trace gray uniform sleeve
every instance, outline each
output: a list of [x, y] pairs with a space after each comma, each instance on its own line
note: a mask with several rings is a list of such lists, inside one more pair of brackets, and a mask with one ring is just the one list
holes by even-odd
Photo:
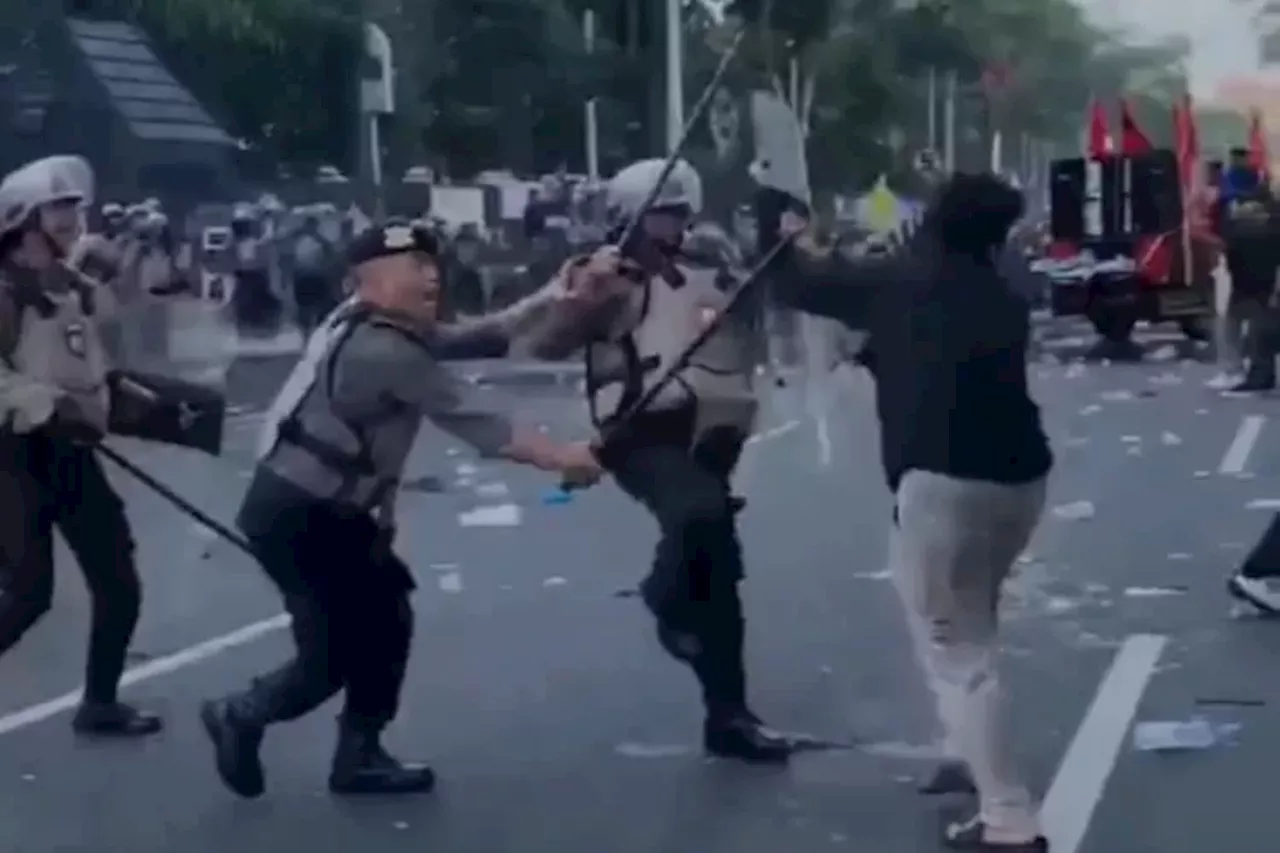
[[371, 326], [358, 331], [346, 345], [335, 369], [332, 399], [339, 414], [355, 423], [374, 423], [409, 410], [471, 446], [482, 456], [492, 457], [511, 444], [513, 429], [510, 419], [483, 400], [478, 389], [458, 379], [436, 360], [426, 347], [393, 330]]
[[54, 386], [18, 372], [14, 367], [11, 359], [18, 342], [21, 311], [5, 283], [0, 283], [0, 428], [7, 427], [18, 433], [32, 432], [47, 423], [54, 415], [57, 401], [63, 393]]

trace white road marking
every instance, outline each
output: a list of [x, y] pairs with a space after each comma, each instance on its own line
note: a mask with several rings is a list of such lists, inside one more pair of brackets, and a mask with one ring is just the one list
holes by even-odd
[[1223, 457], [1218, 470], [1221, 475], [1237, 475], [1243, 473], [1248, 463], [1251, 454], [1258, 440], [1266, 420], [1263, 415], [1248, 415], [1243, 418], [1236, 434]]
[[1147, 685], [1154, 674], [1168, 638], [1160, 635], [1132, 635], [1125, 640], [1116, 655], [1073, 739], [1067, 749], [1042, 803], [1040, 817], [1044, 833], [1054, 853], [1078, 853], [1130, 728]]
[[[121, 684], [126, 687], [163, 676], [210, 659], [226, 651], [253, 643], [266, 636], [287, 628], [291, 620], [287, 614], [280, 614], [274, 617], [250, 624], [231, 632], [129, 669], [124, 674]], [[8, 734], [42, 722], [77, 707], [81, 699], [82, 690], [76, 690], [55, 698], [0, 717], [0, 735]]]

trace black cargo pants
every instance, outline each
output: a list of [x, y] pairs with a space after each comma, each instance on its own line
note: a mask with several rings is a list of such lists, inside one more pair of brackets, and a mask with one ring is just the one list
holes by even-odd
[[397, 715], [413, 631], [413, 613], [408, 597], [414, 586], [408, 568], [393, 555], [368, 516], [345, 515], [318, 504], [270, 507], [270, 499], [255, 509], [256, 480], [239, 517], [263, 568], [280, 591], [291, 620], [296, 653], [288, 663], [254, 680], [250, 687], [230, 700], [238, 718], [262, 725], [297, 719], [319, 707], [341, 691], [345, 691], [344, 726], [375, 735]]
[[745, 624], [739, 586], [744, 570], [729, 479], [740, 455], [746, 436], [735, 430], [705, 436], [690, 450], [693, 427], [692, 412], [646, 414], [628, 433], [626, 441], [610, 448], [604, 461], [620, 487], [649, 510], [659, 524], [660, 534], [650, 573], [641, 584], [641, 597], [656, 619], [659, 640], [667, 653], [691, 666], [699, 681], [709, 715], [731, 715], [746, 708], [744, 649]]
[[122, 501], [107, 478], [100, 461], [91, 448], [40, 435], [20, 436], [0, 434], [0, 573], [0, 655], [4, 654], [51, 608], [54, 589], [54, 529], [60, 531], [82, 571], [90, 593], [92, 611], [84, 697], [91, 703], [114, 703], [141, 607], [141, 585], [134, 558], [135, 547]]

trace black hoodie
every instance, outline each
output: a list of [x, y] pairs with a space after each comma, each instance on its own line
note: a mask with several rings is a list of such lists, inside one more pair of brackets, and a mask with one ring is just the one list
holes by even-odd
[[895, 257], [853, 262], [836, 255], [813, 261], [794, 251], [791, 269], [774, 278], [778, 300], [798, 310], [838, 320], [852, 329], [869, 332], [862, 359], [875, 377], [883, 463], [890, 488], [896, 491], [903, 474], [916, 469], [967, 479], [1016, 484], [1042, 479], [1052, 467], [1052, 455], [1041, 425], [1039, 409], [1028, 393], [1026, 355], [1030, 332], [1028, 303], [997, 271], [990, 252], [974, 254], [952, 251], [926, 236]]

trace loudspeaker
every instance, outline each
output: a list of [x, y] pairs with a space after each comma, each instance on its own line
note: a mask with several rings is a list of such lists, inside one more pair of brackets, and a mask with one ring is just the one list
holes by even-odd
[[1132, 230], [1135, 234], [1153, 235], [1173, 230], [1180, 226], [1183, 216], [1183, 205], [1177, 161], [1172, 151], [1163, 150], [1131, 158], [1130, 203]]

